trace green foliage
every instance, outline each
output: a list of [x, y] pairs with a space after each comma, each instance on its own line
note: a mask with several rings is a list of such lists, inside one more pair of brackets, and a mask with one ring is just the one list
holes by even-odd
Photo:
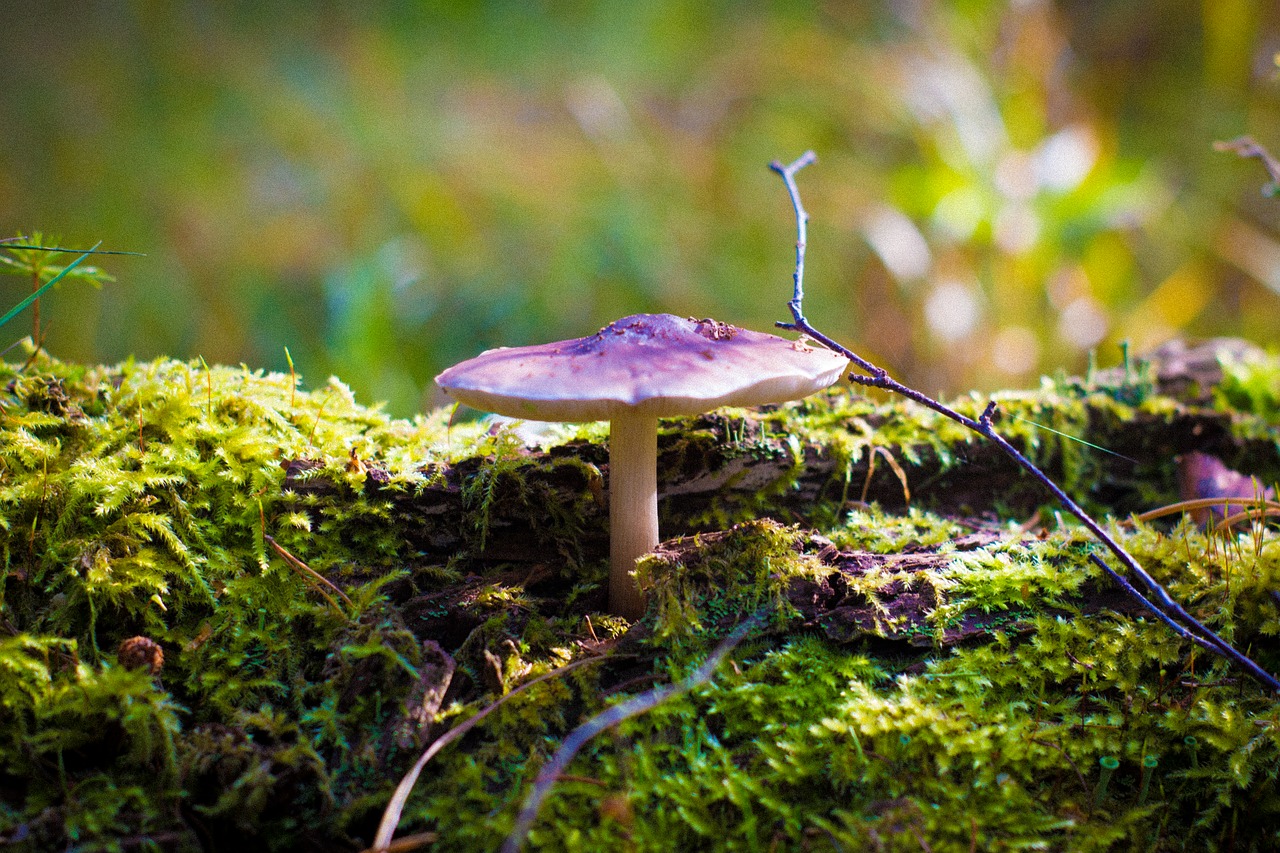
[[886, 513], [874, 505], [866, 509], [849, 513], [843, 523], [832, 531], [832, 539], [839, 547], [878, 553], [893, 553], [908, 547], [940, 545], [961, 535], [963, 529], [954, 522], [914, 507], [901, 515]]
[[32, 305], [33, 327], [31, 338], [33, 346], [39, 347], [42, 341], [39, 314], [39, 297], [46, 291], [67, 277], [88, 281], [98, 288], [103, 282], [114, 280], [98, 268], [82, 266], [83, 261], [97, 249], [97, 245], [68, 264], [60, 267], [53, 264], [52, 260], [61, 250], [57, 248], [45, 248], [40, 246], [41, 238], [38, 232], [29, 238], [22, 234], [0, 241], [0, 270], [14, 274], [29, 276], [33, 285], [30, 295], [9, 309], [0, 319], [0, 326], [4, 325], [28, 307]]
[[[712, 684], [625, 725], [613, 744], [603, 743], [575, 772], [601, 779], [609, 790], [624, 790], [635, 818], [624, 831], [636, 848], [758, 849], [834, 845], [835, 849], [1025, 849], [1217, 849], [1266, 849], [1275, 843], [1280, 794], [1274, 786], [1280, 745], [1274, 697], [1234, 685], [1219, 661], [1191, 663], [1197, 655], [1149, 617], [1075, 613], [1034, 616], [1012, 632], [995, 632], [987, 642], [933, 655], [893, 678], [884, 668], [894, 658], [838, 648], [810, 637], [742, 651], [740, 666], [720, 674]], [[929, 579], [941, 595], [939, 614], [1021, 607], [1042, 597], [1064, 608], [1092, 573], [1077, 535], [1068, 533], [1027, 545], [1000, 542], [962, 555]], [[1207, 558], [1204, 538], [1185, 528], [1177, 541], [1144, 528], [1127, 542], [1189, 601], [1190, 574]], [[573, 826], [588, 843], [619, 843], [621, 828], [583, 813], [592, 797], [566, 784], [562, 802], [535, 840], [551, 843]], [[716, 539], [698, 559], [731, 578], [759, 564], [735, 537]], [[1137, 803], [1141, 760], [1151, 754], [1161, 755], [1158, 802]], [[685, 595], [687, 618], [711, 619], [718, 606], [696, 595]], [[1161, 542], [1178, 548], [1193, 561], [1179, 569], [1159, 562]], [[1121, 768], [1100, 796], [1099, 758], [1117, 756]], [[650, 576], [662, 568], [688, 583], [690, 566], [649, 562]], [[1254, 631], [1276, 623], [1273, 603], [1249, 625]], [[770, 550], [774, 577], [792, 572], [777, 548]], [[1246, 560], [1237, 570], [1256, 579], [1260, 571]], [[1265, 585], [1240, 593], [1262, 603]], [[1220, 610], [1207, 601], [1201, 617], [1213, 620]], [[1200, 743], [1194, 760], [1184, 739], [1190, 734]], [[1250, 812], [1249, 826], [1230, 817]], [[653, 579], [659, 591], [671, 580]]]
[[955, 553], [950, 563], [942, 570], [930, 573], [929, 580], [933, 588], [949, 592], [947, 603], [936, 610], [934, 616], [942, 626], [971, 610], [985, 614], [1034, 603], [1059, 606], [1077, 591], [1089, 573], [1080, 565], [1076, 571], [1063, 571], [1061, 542], [1031, 543], [1009, 542], [973, 551]]
[[1279, 361], [1274, 356], [1267, 358], [1225, 359], [1222, 364], [1223, 372], [1222, 382], [1215, 388], [1215, 396], [1221, 406], [1229, 410], [1250, 412], [1274, 423], [1280, 420], [1280, 372]]
[[87, 282], [95, 287], [115, 280], [112, 276], [97, 267], [83, 266], [78, 263], [60, 264], [55, 262], [71, 257], [55, 247], [59, 240], [49, 239], [52, 248], [44, 248], [46, 238], [38, 231], [28, 235], [20, 233], [11, 238], [0, 240], [0, 271], [29, 278], [34, 282], [44, 284], [56, 278], [67, 278]]
[[813, 568], [794, 554], [801, 533], [766, 519], [735, 526], [715, 549], [704, 554], [697, 536], [693, 539], [697, 561], [691, 564], [659, 555], [643, 558], [637, 563], [636, 579], [651, 601], [650, 608], [655, 614], [655, 637], [674, 652], [690, 642], [698, 650], [719, 633], [724, 633], [743, 618], [761, 609], [783, 622], [790, 614], [784, 594], [788, 580], [809, 575]]
[[814, 147], [821, 165], [802, 179], [810, 214], [810, 311], [819, 325], [927, 390], [1008, 387], [1062, 365], [1080, 372], [1091, 347], [1109, 356], [1126, 337], [1139, 353], [1172, 334], [1273, 339], [1278, 300], [1258, 252], [1277, 209], [1258, 199], [1259, 165], [1211, 150], [1213, 139], [1274, 125], [1277, 85], [1256, 62], [1272, 52], [1273, 15], [1265, 2], [1200, 3], [1195, 26], [1185, 26], [1185, 2], [1013, 4], [983, 0], [905, 8], [896, 2], [739, 4], [723, 0], [656, 0], [631, 6], [430, 3], [347, 4], [316, 20], [296, 4], [218, 6], [198, 15], [182, 7], [126, 16], [56, 4], [0, 32], [0, 59], [10, 75], [0, 97], [0, 222], [53, 222], [81, 242], [93, 234], [149, 252], [109, 302], [66, 292], [50, 334], [56, 350], [83, 361], [159, 352], [282, 367], [285, 344], [310, 374], [347, 376], [363, 399], [386, 399], [399, 416], [421, 410], [433, 374], [487, 347], [578, 337], [634, 310], [671, 310], [763, 328], [785, 317], [792, 227], [780, 186], [764, 164]]
[[[423, 481], [415, 466], [432, 460], [436, 426], [398, 422], [355, 404], [340, 382], [314, 392], [297, 391], [290, 376], [167, 361], [86, 370], [38, 357], [31, 373], [4, 368], [5, 396], [0, 421], [0, 510], [5, 566], [0, 588], [0, 614], [17, 638], [5, 641], [4, 668], [13, 674], [14, 694], [5, 698], [14, 739], [0, 756], [0, 768], [27, 780], [26, 808], [49, 805], [49, 828], [91, 846], [132, 822], [137, 831], [166, 823], [180, 791], [198, 791], [191, 805], [213, 819], [234, 818], [240, 830], [257, 833], [294, 785], [302, 798], [326, 798], [352, 774], [368, 774], [372, 754], [369, 727], [398, 715], [416, 675], [419, 644], [386, 609], [383, 586], [405, 573], [394, 571], [401, 552], [412, 553], [383, 499], [362, 499], [364, 474], [347, 470], [352, 450], [383, 467], [388, 494]], [[295, 553], [360, 574], [349, 582], [351, 607], [338, 611], [265, 543], [267, 534]], [[117, 644], [140, 633], [169, 650], [163, 676], [167, 690], [112, 663]], [[91, 753], [99, 747], [75, 739], [110, 736], [121, 728], [116, 763], [89, 762], [103, 777], [75, 773], [83, 798], [64, 800], [66, 752]], [[341, 501], [291, 492], [283, 462], [309, 457], [348, 493]], [[164, 774], [136, 777], [151, 799], [137, 812], [137, 793], [118, 769], [124, 761], [162, 763]], [[264, 725], [272, 739], [250, 746], [242, 732]], [[100, 824], [76, 816], [92, 802], [101, 805]], [[35, 826], [13, 814], [9, 829]], [[355, 700], [333, 705], [344, 690]], [[325, 707], [339, 714], [325, 724]], [[226, 752], [220, 763], [206, 749]], [[288, 709], [259, 718], [269, 708]]]
[[161, 829], [166, 822], [153, 800], [157, 796], [173, 801], [179, 794], [177, 765], [181, 707], [143, 671], [131, 671], [105, 663], [94, 667], [79, 660], [75, 642], [52, 637], [20, 634], [0, 640], [0, 769], [21, 794], [0, 812], [0, 835], [36, 842], [36, 848], [52, 848], [70, 840], [88, 850], [119, 849], [110, 839]]

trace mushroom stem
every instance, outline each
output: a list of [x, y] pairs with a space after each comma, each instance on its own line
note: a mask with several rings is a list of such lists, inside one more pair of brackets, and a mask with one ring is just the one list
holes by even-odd
[[611, 613], [633, 620], [642, 617], [647, 603], [632, 574], [637, 559], [655, 548], [659, 541], [657, 510], [657, 417], [629, 413], [615, 416], [611, 424], [609, 466], [610, 480], [609, 487], [611, 556], [609, 586], [609, 609]]

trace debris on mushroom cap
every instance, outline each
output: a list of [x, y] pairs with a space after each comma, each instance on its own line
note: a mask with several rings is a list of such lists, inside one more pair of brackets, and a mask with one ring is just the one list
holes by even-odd
[[847, 368], [847, 358], [825, 349], [707, 319], [682, 318], [667, 314], [637, 314], [617, 320], [591, 336], [557, 343], [490, 350], [444, 371], [434, 381], [454, 399], [477, 409], [529, 420], [582, 421], [609, 420], [623, 411], [661, 417], [701, 413], [725, 405], [751, 406], [797, 399], [833, 384]]

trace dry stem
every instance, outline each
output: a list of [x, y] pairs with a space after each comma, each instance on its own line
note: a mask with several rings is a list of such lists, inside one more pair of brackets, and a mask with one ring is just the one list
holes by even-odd
[[796, 171], [817, 160], [812, 151], [808, 151], [788, 166], [776, 160], [769, 167], [784, 179], [795, 211], [798, 235], [793, 297], [787, 304], [794, 318], [792, 323], [777, 322], [778, 327], [800, 332], [847, 357], [865, 373], [849, 375], [851, 382], [900, 394], [965, 426], [993, 442], [1054, 495], [1064, 508], [1078, 519], [1147, 589], [1150, 599], [1095, 558], [1111, 576], [1121, 582], [1121, 588], [1166, 624], [1177, 625], [1179, 633], [1232, 662], [1265, 684], [1274, 692], [1280, 693], [1280, 681], [1233, 647], [1193, 617], [1111, 536], [1060, 487], [994, 429], [993, 420], [998, 405], [992, 400], [977, 420], [967, 417], [936, 400], [891, 378], [884, 369], [872, 364], [813, 327], [803, 313], [803, 272], [808, 214], [803, 210], [795, 180]]

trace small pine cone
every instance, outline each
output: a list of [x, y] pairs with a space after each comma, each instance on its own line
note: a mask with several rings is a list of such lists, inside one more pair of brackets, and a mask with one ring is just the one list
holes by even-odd
[[121, 665], [129, 669], [147, 668], [151, 675], [156, 675], [161, 671], [164, 661], [164, 655], [161, 646], [154, 641], [144, 636], [137, 636], [124, 640], [121, 644], [118, 651], [118, 659]]

